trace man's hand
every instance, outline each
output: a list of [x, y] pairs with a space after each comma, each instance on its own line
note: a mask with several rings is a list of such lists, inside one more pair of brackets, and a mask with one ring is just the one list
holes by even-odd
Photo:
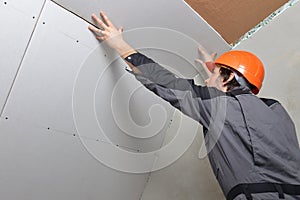
[[101, 29], [99, 29], [93, 26], [89, 26], [89, 29], [94, 33], [96, 38], [101, 42], [103, 41], [107, 41], [107, 44], [111, 47], [115, 49], [122, 43], [124, 42], [122, 35], [123, 28], [121, 27], [118, 29], [115, 27], [109, 19], [104, 12], [100, 12], [100, 16], [102, 17], [103, 21], [96, 15], [94, 14], [92, 14], [92, 18], [95, 22]]
[[97, 28], [93, 26], [89, 26], [88, 28], [94, 33], [96, 38], [101, 42], [106, 41], [108, 45], [109, 46], [114, 49], [124, 58], [131, 54], [136, 52], [129, 44], [125, 42], [122, 35], [123, 30], [123, 26], [118, 29], [115, 27], [103, 11], [102, 12], [101, 10], [100, 15], [103, 20], [103, 21], [94, 14], [92, 14], [92, 18], [95, 22], [100, 28], [100, 29]]
[[[200, 54], [203, 58], [203, 60], [199, 59], [194, 60], [201, 65], [205, 72], [206, 73], [204, 77], [210, 76], [211, 74], [211, 66], [208, 65], [214, 65], [213, 63], [217, 54], [216, 52], [212, 53], [213, 54], [208, 54], [208, 53], [204, 47], [199, 45], [198, 50]], [[200, 71], [202, 71], [201, 69]]]
[[[211, 54], [208, 54], [206, 50], [203, 46], [199, 46], [198, 49], [199, 53], [202, 55], [204, 60], [202, 61], [205, 62], [214, 62], [215, 58], [217, 55], [217, 53], [215, 52]], [[199, 60], [198, 58], [197, 60]]]

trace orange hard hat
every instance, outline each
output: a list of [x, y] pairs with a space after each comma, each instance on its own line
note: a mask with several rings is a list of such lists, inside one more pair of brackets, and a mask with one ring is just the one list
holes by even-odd
[[254, 86], [252, 90], [253, 94], [257, 94], [261, 88], [264, 77], [264, 68], [263, 64], [259, 58], [255, 55], [251, 53], [246, 51], [236, 50], [232, 50], [224, 53], [215, 60], [216, 65], [217, 64], [224, 65], [239, 72], [250, 84]]

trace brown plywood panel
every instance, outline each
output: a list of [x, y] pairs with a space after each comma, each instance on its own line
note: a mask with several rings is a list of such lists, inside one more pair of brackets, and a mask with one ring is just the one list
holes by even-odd
[[263, 20], [283, 5], [289, 1], [287, 0], [262, 0], [264, 1], [256, 0], [195, 0], [184, 0], [200, 15], [229, 43], [233, 43], [261, 21]]

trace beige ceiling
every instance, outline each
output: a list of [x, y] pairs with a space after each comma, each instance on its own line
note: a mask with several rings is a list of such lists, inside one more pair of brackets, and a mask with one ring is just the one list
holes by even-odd
[[289, 1], [287, 0], [246, 0], [185, 0], [188, 4], [214, 28], [229, 44], [234, 42], [267, 17], [283, 5]]

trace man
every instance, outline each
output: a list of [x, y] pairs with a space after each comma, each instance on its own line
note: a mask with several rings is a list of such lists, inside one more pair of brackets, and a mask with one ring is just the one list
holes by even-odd
[[[206, 81], [206, 86], [196, 86], [192, 79], [178, 78], [173, 74], [156, 63], [151, 59], [133, 49], [122, 37], [122, 28], [116, 29], [106, 15], [101, 11], [102, 20], [93, 14], [92, 17], [102, 30], [89, 25], [90, 30], [94, 32], [96, 37], [100, 42], [105, 41], [111, 48], [115, 49], [128, 64], [136, 78], [146, 87], [178, 109], [203, 125], [209, 159], [215, 175], [227, 199], [245, 199], [249, 200], [256, 199], [300, 199], [300, 152], [294, 124], [285, 110], [276, 100], [268, 99], [261, 99], [255, 96], [261, 88], [264, 76], [264, 68], [258, 57], [246, 51], [228, 51], [215, 60], [202, 49], [199, 51], [204, 55], [205, 63], [209, 71], [209, 77]], [[219, 112], [221, 110], [226, 112]]]

